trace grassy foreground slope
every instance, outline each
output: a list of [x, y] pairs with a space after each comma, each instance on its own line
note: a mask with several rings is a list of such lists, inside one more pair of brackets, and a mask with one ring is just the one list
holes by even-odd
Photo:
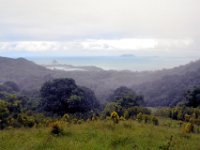
[[173, 126], [169, 127], [165, 126], [162, 122], [159, 126], [155, 126], [148, 124], [139, 123], [136, 121], [129, 120], [127, 121], [122, 121], [118, 124], [114, 124], [109, 121], [96, 121], [84, 122], [81, 124], [73, 125], [75, 124], [66, 124], [64, 128], [65, 134], [62, 136], [54, 136], [50, 134], [50, 128], [42, 128], [20, 129], [12, 129], [0, 131], [0, 149], [3, 150], [118, 150], [157, 150], [161, 149], [190, 150], [200, 150], [200, 134], [186, 134], [181, 131], [181, 128], [178, 129], [177, 122], [173, 121]]

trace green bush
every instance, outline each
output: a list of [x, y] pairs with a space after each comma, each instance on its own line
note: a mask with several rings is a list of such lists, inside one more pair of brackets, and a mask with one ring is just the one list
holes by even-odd
[[35, 120], [33, 116], [29, 116], [26, 114], [20, 114], [17, 119], [19, 123], [25, 127], [33, 127], [35, 123]]
[[194, 125], [191, 123], [187, 123], [184, 128], [184, 130], [186, 133], [190, 133], [194, 131]]
[[123, 115], [124, 115], [125, 120], [126, 119], [129, 119], [130, 115], [129, 117], [129, 112], [126, 110], [125, 110]]
[[137, 117], [136, 117], [138, 121], [138, 122], [142, 122], [143, 118], [143, 116], [141, 112], [138, 114], [137, 113]]
[[115, 111], [111, 113], [111, 118], [113, 122], [117, 124], [119, 121], [119, 114], [118, 116], [117, 111], [116, 113]]
[[151, 120], [150, 116], [148, 115], [143, 115], [144, 124], [145, 123], [149, 123]]
[[153, 125], [157, 125], [155, 126], [159, 125], [159, 124], [158, 117], [157, 119], [154, 115], [152, 118], [152, 121]]
[[186, 114], [185, 114], [184, 118], [186, 122], [189, 122], [191, 118], [190, 115]]
[[54, 135], [58, 136], [63, 135], [64, 135], [63, 123], [59, 121], [55, 121], [57, 122], [52, 122], [54, 123], [50, 124], [50, 129], [51, 127], [50, 132], [53, 136]]
[[181, 127], [182, 127], [183, 123], [183, 121], [178, 121], [178, 126]]
[[63, 121], [67, 122], [71, 122], [71, 119], [69, 115], [68, 114], [64, 114], [62, 118]]

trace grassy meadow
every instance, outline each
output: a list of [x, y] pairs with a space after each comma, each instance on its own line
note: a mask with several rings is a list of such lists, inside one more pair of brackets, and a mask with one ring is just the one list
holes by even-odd
[[[115, 124], [109, 120], [86, 121], [79, 124], [70, 124], [66, 123], [62, 125], [64, 130], [64, 135], [57, 136], [50, 133], [50, 127], [44, 128], [43, 127], [37, 128], [24, 128], [14, 129], [12, 128], [0, 131], [0, 149], [3, 150], [200, 150], [200, 134], [194, 133], [184, 133], [181, 126], [180, 128], [177, 121], [166, 119], [159, 119], [159, 126], [155, 126], [151, 124], [147, 124], [141, 123], [135, 120], [131, 120], [121, 121], [117, 124]], [[170, 123], [170, 126], [167, 125]]]

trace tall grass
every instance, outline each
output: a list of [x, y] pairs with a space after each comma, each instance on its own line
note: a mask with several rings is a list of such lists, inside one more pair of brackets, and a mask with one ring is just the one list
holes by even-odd
[[183, 133], [181, 129], [178, 126], [176, 121], [172, 121], [172, 127], [165, 126], [165, 120], [161, 120], [160, 126], [155, 126], [151, 124], [138, 123], [137, 121], [130, 120], [122, 121], [115, 125], [112, 121], [98, 121], [92, 121], [84, 122], [80, 124], [67, 124], [63, 126], [64, 132], [64, 136], [54, 136], [50, 133], [49, 128], [11, 129], [0, 131], [0, 150], [135, 150], [158, 150], [166, 148], [178, 150], [198, 150], [200, 147], [200, 134], [189, 133]]

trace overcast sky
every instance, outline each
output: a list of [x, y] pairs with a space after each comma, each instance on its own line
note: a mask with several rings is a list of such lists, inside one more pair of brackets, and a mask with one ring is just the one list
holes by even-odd
[[20, 52], [43, 54], [48, 55], [52, 54], [71, 55], [109, 55], [132, 54], [141, 56], [145, 55], [156, 56], [170, 56], [193, 57], [197, 58], [200, 54], [200, 0], [0, 0], [0, 52], [9, 54], [16, 53], [22, 54]]

